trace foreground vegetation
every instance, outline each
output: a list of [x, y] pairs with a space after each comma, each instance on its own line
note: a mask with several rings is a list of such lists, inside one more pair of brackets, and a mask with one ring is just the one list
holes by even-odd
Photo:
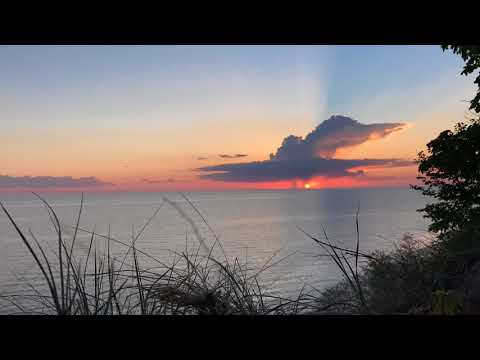
[[[43, 289], [37, 285], [27, 284], [32, 291], [28, 294], [11, 294], [1, 297], [21, 314], [98, 315], [147, 314], [151, 315], [172, 314], [179, 315], [194, 314], [298, 314], [308, 309], [309, 297], [301, 295], [293, 300], [268, 294], [259, 284], [258, 277], [273, 265], [270, 260], [261, 269], [252, 269], [237, 259], [230, 263], [225, 253], [224, 261], [217, 260], [213, 254], [215, 246], [222, 250], [220, 242], [211, 228], [215, 241], [212, 247], [208, 248], [196, 228], [193, 229], [200, 245], [193, 251], [187, 248], [182, 252], [173, 254], [172, 264], [166, 264], [137, 248], [136, 243], [157, 213], [158, 208], [137, 234], [132, 234], [132, 240], [129, 244], [117, 240], [108, 235], [100, 235], [91, 230], [87, 253], [83, 255], [75, 245], [79, 231], [85, 231], [79, 227], [83, 204], [83, 195], [72, 239], [65, 239], [62, 225], [53, 208], [39, 195], [35, 194], [45, 205], [57, 235], [57, 249], [49, 252], [50, 256], [31, 231], [26, 236], [1, 202], [1, 207], [30, 253], [43, 277], [47, 287]], [[125, 248], [122, 256], [113, 256], [110, 251], [112, 243]], [[142, 267], [140, 257], [149, 259], [156, 266]], [[98, 251], [98, 242], [104, 243], [107, 251]], [[167, 198], [163, 200], [175, 207]], [[196, 210], [195, 206], [187, 199]]]
[[[38, 195], [48, 211], [57, 236], [55, 249], [45, 249], [32, 232], [24, 233], [4, 206], [0, 205], [30, 253], [43, 277], [46, 287], [29, 284], [30, 293], [3, 295], [2, 299], [11, 305], [12, 313], [29, 314], [86, 315], [107, 315], [138, 314], [161, 315], [171, 314], [250, 315], [341, 314], [452, 314], [480, 312], [480, 262], [470, 260], [477, 257], [475, 252], [453, 253], [442, 238], [426, 243], [407, 235], [392, 252], [361, 253], [357, 216], [357, 236], [355, 249], [347, 249], [331, 242], [326, 233], [321, 239], [307, 234], [312, 241], [312, 250], [330, 258], [340, 269], [344, 280], [315, 294], [302, 291], [294, 298], [275, 296], [260, 284], [259, 276], [276, 264], [271, 259], [261, 268], [251, 268], [237, 259], [230, 262], [212, 228], [215, 243], [208, 249], [201, 236], [197, 236], [198, 244], [197, 248], [173, 253], [171, 264], [166, 264], [137, 248], [136, 243], [158, 212], [154, 212], [137, 234], [132, 234], [131, 242], [127, 243], [90, 231], [87, 252], [82, 254], [75, 245], [79, 232], [86, 232], [79, 227], [83, 204], [83, 196], [72, 239], [66, 239], [60, 222], [53, 208]], [[124, 254], [113, 256], [110, 250], [113, 244], [124, 247]], [[220, 261], [213, 255], [215, 248], [225, 255]], [[155, 266], [142, 266], [142, 259], [147, 259]], [[100, 243], [105, 244], [105, 251], [99, 251]]]

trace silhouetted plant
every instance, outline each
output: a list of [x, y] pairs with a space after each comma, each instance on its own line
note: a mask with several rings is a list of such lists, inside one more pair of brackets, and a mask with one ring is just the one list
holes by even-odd
[[[200, 244], [193, 252], [186, 249], [182, 253], [173, 252], [172, 264], [168, 265], [139, 249], [136, 244], [142, 234], [165, 203], [176, 206], [177, 211], [182, 209], [166, 198], [136, 235], [132, 233], [131, 245], [107, 235], [103, 235], [83, 229], [79, 226], [83, 205], [83, 195], [72, 241], [67, 244], [61, 224], [53, 208], [44, 199], [37, 195], [47, 208], [57, 235], [58, 249], [53, 260], [30, 230], [30, 240], [0, 201], [0, 206], [33, 258], [47, 286], [47, 291], [36, 285], [28, 284], [34, 293], [1, 295], [1, 298], [24, 314], [93, 315], [150, 314], [160, 315], [167, 314], [297, 314], [310, 305], [302, 291], [296, 299], [288, 299], [269, 294], [259, 283], [258, 278], [260, 274], [274, 265], [270, 263], [273, 257], [259, 269], [253, 269], [235, 259], [229, 261], [225, 253], [225, 261], [219, 262], [212, 254], [215, 246], [221, 246], [216, 235], [212, 247], [207, 248], [193, 220], [188, 219]], [[86, 257], [75, 254], [75, 241], [79, 232], [86, 232], [91, 236]], [[126, 247], [122, 261], [111, 255], [110, 242]], [[143, 268], [139, 254], [157, 263], [155, 267]], [[105, 242], [106, 253], [100, 254], [97, 250], [97, 238]], [[212, 229], [193, 203], [185, 197], [213, 233]], [[134, 263], [126, 262], [130, 253]], [[188, 216], [182, 211], [181, 216]]]
[[457, 125], [453, 131], [447, 130], [442, 132], [438, 137], [427, 144], [428, 152], [420, 152], [418, 159], [419, 165], [418, 170], [423, 176], [417, 178], [423, 182], [423, 185], [413, 185], [414, 189], [419, 190], [425, 195], [437, 199], [435, 203], [428, 204], [418, 211], [424, 212], [426, 217], [432, 221], [429, 229], [434, 232], [438, 232], [443, 237], [453, 231], [458, 231], [478, 226], [480, 219], [480, 123], [475, 122], [469, 125], [461, 123]]
[[[478, 232], [480, 221], [480, 122], [478, 114], [474, 114], [469, 123], [458, 123], [453, 130], [445, 130], [427, 144], [427, 150], [419, 153], [417, 161], [420, 174], [418, 178], [424, 184], [411, 186], [415, 189], [421, 191], [423, 195], [433, 198], [435, 202], [428, 204], [418, 211], [424, 212], [426, 218], [431, 220], [430, 230], [439, 234], [439, 239], [444, 240], [457, 238], [457, 246], [455, 252], [478, 247], [474, 242], [478, 242]], [[443, 45], [444, 50], [450, 48], [456, 53], [461, 55], [465, 62], [462, 74], [468, 75], [480, 68], [480, 46]], [[480, 88], [475, 97], [471, 102], [470, 109], [480, 112]], [[480, 86], [480, 74], [474, 82]], [[468, 235], [460, 237], [459, 232]], [[464, 245], [459, 244], [461, 237]]]

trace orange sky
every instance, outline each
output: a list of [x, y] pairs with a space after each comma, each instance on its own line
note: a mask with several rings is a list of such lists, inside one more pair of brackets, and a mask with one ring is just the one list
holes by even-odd
[[[416, 166], [393, 168], [359, 168], [365, 175], [334, 178], [295, 179], [271, 183], [235, 183], [199, 179], [197, 168], [222, 164], [269, 160], [288, 135], [305, 136], [330, 115], [346, 115], [364, 124], [383, 123], [407, 123], [406, 128], [380, 139], [372, 139], [354, 147], [337, 149], [333, 159], [396, 159], [413, 160], [425, 144], [444, 130], [463, 120], [473, 86], [471, 81], [459, 75], [461, 58], [443, 53], [439, 47], [363, 46], [355, 47], [301, 46], [261, 47], [168, 46], [136, 47], [14, 47], [0, 46], [0, 57], [8, 66], [0, 67], [0, 131], [0, 175], [14, 179], [26, 176], [74, 177], [95, 177], [101, 181], [116, 184], [93, 188], [75, 187], [76, 190], [112, 191], [123, 190], [154, 190], [277, 189], [302, 188], [307, 181], [312, 188], [374, 186], [406, 186], [416, 180]], [[218, 154], [248, 154], [242, 158], [221, 158]], [[0, 192], [10, 190], [0, 183]], [[72, 190], [67, 187], [48, 190]]]
[[[304, 183], [309, 182], [312, 188], [344, 187], [404, 186], [414, 182], [417, 174], [416, 166], [396, 168], [357, 168], [365, 172], [366, 177], [326, 178], [314, 178], [307, 181], [300, 180], [284, 181], [272, 183], [224, 183], [216, 181], [198, 179], [199, 174], [194, 168], [230, 162], [245, 162], [266, 160], [269, 153], [274, 152], [288, 133], [304, 135], [311, 130], [310, 121], [290, 122], [285, 118], [283, 127], [273, 125], [273, 121], [256, 122], [255, 120], [240, 122], [237, 129], [229, 124], [212, 124], [211, 128], [206, 129], [193, 126], [189, 132], [177, 132], [163, 129], [127, 131], [120, 129], [103, 132], [77, 134], [67, 129], [44, 130], [42, 134], [37, 131], [23, 136], [23, 141], [2, 134], [3, 147], [16, 156], [1, 158], [3, 170], [11, 176], [39, 175], [80, 177], [92, 175], [116, 185], [102, 187], [103, 191], [131, 190], [136, 191], [162, 190], [166, 191], [185, 190], [246, 189], [278, 189], [303, 188]], [[381, 139], [373, 139], [355, 147], [340, 149], [333, 156], [338, 159], [389, 158], [414, 159], [427, 142], [447, 126], [453, 126], [452, 113], [439, 113], [424, 114], [402, 130]], [[240, 159], [222, 159], [217, 156], [221, 153], [247, 153], [248, 157]], [[149, 179], [159, 183], [147, 184], [141, 179]], [[244, 129], [250, 126], [255, 127], [253, 134]], [[207, 160], [197, 160], [199, 156], [207, 157]], [[168, 179], [176, 180], [168, 183]]]

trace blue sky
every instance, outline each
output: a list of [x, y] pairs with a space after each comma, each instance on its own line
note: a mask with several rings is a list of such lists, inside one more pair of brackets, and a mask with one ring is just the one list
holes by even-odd
[[[461, 58], [436, 46], [358, 46], [0, 46], [0, 139], [10, 159], [0, 160], [0, 168], [6, 175], [51, 175], [100, 176], [110, 181], [145, 176], [172, 176], [195, 166], [193, 159], [218, 153], [249, 153], [250, 159], [262, 160], [277, 148], [284, 137], [292, 134], [303, 136], [333, 114], [350, 116], [366, 124], [382, 122], [403, 122], [411, 124], [415, 130], [398, 135], [398, 140], [413, 150], [398, 155], [411, 156], [439, 131], [461, 120], [473, 91], [472, 79], [459, 75], [463, 65]], [[130, 172], [115, 170], [112, 165], [124, 161], [135, 163]], [[385, 148], [367, 149], [365, 154], [377, 154]], [[398, 147], [391, 147], [392, 156]]]
[[[458, 76], [463, 61], [457, 56], [449, 53], [443, 53], [439, 46], [358, 46], [144, 46], [0, 46], [0, 93], [4, 99], [13, 100], [12, 111], [17, 120], [24, 120], [20, 115], [30, 103], [40, 111], [39, 115], [59, 115], [74, 109], [81, 110], [82, 105], [98, 114], [117, 114], [109, 105], [115, 105], [119, 112], [132, 111], [160, 104], [174, 107], [181, 102], [196, 104], [196, 98], [209, 96], [202, 91], [219, 91], [257, 89], [268, 91], [284, 86], [291, 86], [292, 92], [301, 88], [311, 96], [317, 95], [318, 107], [326, 107], [325, 112], [340, 111], [359, 98], [367, 99], [392, 89], [398, 92], [413, 91], [417, 88], [440, 81], [445, 78], [463, 85], [467, 80]], [[275, 103], [275, 97], [281, 95], [273, 93], [262, 95]], [[123, 102], [127, 97], [136, 100], [129, 103]], [[180, 100], [177, 96], [186, 96]]]

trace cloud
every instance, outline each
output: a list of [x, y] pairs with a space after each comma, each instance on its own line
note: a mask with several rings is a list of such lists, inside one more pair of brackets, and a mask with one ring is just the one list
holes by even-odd
[[94, 177], [87, 177], [73, 178], [69, 176], [60, 177], [44, 176], [27, 176], [19, 177], [4, 175], [0, 175], [0, 188], [66, 188], [89, 187], [96, 187], [110, 185], [115, 185], [110, 183], [102, 181]]
[[218, 157], [225, 158], [239, 158], [246, 157], [249, 155], [245, 154], [237, 154], [231, 155], [225, 154], [221, 154], [217, 156], [220, 156]]
[[293, 135], [287, 136], [275, 153], [270, 155], [270, 160], [287, 160], [313, 158], [321, 156], [327, 158], [333, 156], [338, 149], [359, 145], [369, 140], [382, 138], [393, 132], [398, 131], [404, 128], [407, 125], [403, 123], [390, 123], [362, 124], [348, 117], [340, 116], [333, 116], [319, 125], [303, 139], [302, 137]]
[[225, 164], [203, 167], [197, 170], [203, 171], [214, 172], [216, 173], [204, 174], [200, 175], [200, 178], [227, 182], [263, 182], [296, 179], [309, 179], [315, 176], [335, 177], [364, 175], [362, 170], [352, 171], [350, 169], [361, 166], [368, 167], [372, 166], [389, 167], [410, 166], [413, 162], [394, 159], [358, 159], [349, 160], [317, 158], [309, 158], [301, 161], [295, 160], [269, 160], [236, 164]]
[[232, 163], [201, 167], [198, 171], [210, 173], [200, 175], [200, 178], [205, 179], [228, 182], [264, 182], [297, 179], [309, 179], [315, 176], [332, 177], [359, 176], [364, 175], [363, 170], [355, 170], [355, 168], [365, 167], [392, 167], [411, 166], [415, 162], [397, 159], [336, 159], [330, 158], [338, 149], [358, 145], [372, 139], [382, 138], [395, 131], [401, 130], [406, 124], [400, 123], [362, 124], [355, 120], [342, 116], [332, 116], [331, 118], [323, 122], [303, 139], [302, 137], [291, 135], [285, 138], [275, 154], [270, 154], [270, 160], [241, 163]]
[[172, 178], [165, 179], [163, 180], [147, 179], [145, 178], [141, 180], [149, 184], [159, 184], [168, 183], [181, 182], [185, 180], [181, 180]]
[[209, 158], [205, 157], [198, 157], [197, 160], [206, 160]]

